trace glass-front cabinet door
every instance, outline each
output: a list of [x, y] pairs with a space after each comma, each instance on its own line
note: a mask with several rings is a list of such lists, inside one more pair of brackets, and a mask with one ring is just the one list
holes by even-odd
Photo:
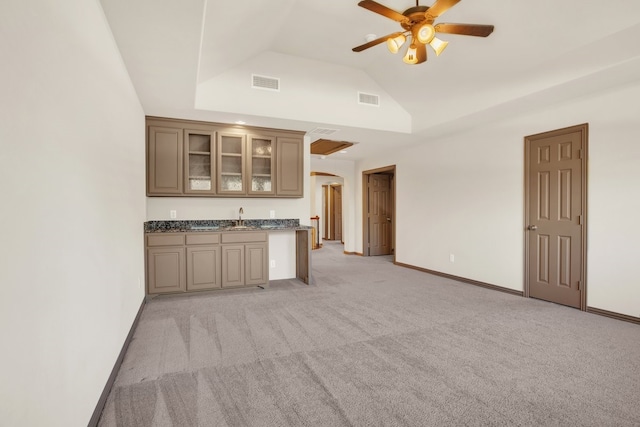
[[275, 148], [275, 138], [255, 135], [249, 135], [248, 140], [248, 175], [249, 179], [248, 184], [248, 193], [255, 195], [270, 195], [275, 194], [274, 170]]
[[205, 194], [215, 194], [216, 190], [215, 181], [215, 133], [211, 132], [192, 130], [185, 130], [184, 134], [185, 158], [186, 162], [185, 167], [185, 193], [196, 194], [200, 193]]
[[237, 134], [219, 133], [218, 136], [218, 194], [246, 194], [245, 181], [245, 136]]

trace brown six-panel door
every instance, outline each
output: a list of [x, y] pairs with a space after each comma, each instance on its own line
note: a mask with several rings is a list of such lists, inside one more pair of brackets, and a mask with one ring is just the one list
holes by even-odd
[[583, 231], [584, 223], [583, 182], [586, 127], [575, 127], [526, 138], [528, 154], [528, 198], [529, 202], [526, 228], [528, 244], [528, 284], [529, 296], [578, 308], [582, 308], [584, 286], [583, 269]]
[[391, 255], [391, 191], [390, 176], [386, 174], [369, 174], [368, 194], [369, 238], [369, 255], [373, 256], [378, 255]]

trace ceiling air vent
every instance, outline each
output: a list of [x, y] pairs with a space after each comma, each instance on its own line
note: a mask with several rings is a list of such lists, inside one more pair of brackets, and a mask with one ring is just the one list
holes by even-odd
[[280, 79], [271, 77], [263, 76], [252, 74], [252, 88], [263, 89], [275, 91], [280, 91]]
[[331, 135], [339, 131], [337, 129], [323, 128], [318, 127], [310, 131], [309, 134], [322, 135]]
[[359, 104], [363, 104], [373, 106], [379, 106], [380, 104], [380, 99], [378, 95], [359, 92], [358, 93], [358, 100]]

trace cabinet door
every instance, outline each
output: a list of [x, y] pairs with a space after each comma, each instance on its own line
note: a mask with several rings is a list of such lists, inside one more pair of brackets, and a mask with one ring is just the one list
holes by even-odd
[[231, 194], [242, 195], [246, 194], [245, 175], [246, 177], [245, 160], [245, 139], [244, 135], [224, 133], [220, 133], [218, 137], [218, 194]]
[[267, 267], [268, 263], [268, 247], [266, 243], [258, 243], [254, 244], [245, 244], [245, 265], [246, 269], [245, 274], [245, 285], [257, 285], [266, 284], [268, 281], [268, 271]]
[[187, 247], [186, 251], [187, 255], [187, 291], [221, 288], [221, 250], [220, 246], [200, 246], [198, 247]]
[[147, 266], [148, 290], [149, 294], [180, 292], [186, 291], [184, 247], [165, 247], [163, 248], [151, 248], [147, 250]]
[[184, 132], [185, 161], [184, 172], [185, 193], [192, 194], [215, 194], [216, 190], [215, 181], [215, 132], [200, 131], [187, 129]]
[[170, 128], [150, 126], [148, 133], [147, 156], [147, 195], [177, 195], [183, 193], [183, 130], [179, 128]]
[[247, 143], [248, 147], [247, 153], [248, 165], [248, 194], [257, 195], [271, 195], [275, 194], [275, 160], [275, 138], [255, 135], [249, 135]]
[[276, 185], [277, 187], [276, 196], [303, 197], [303, 140], [295, 138], [277, 138], [276, 155], [277, 161], [276, 165], [277, 171]]
[[222, 288], [244, 286], [245, 284], [245, 262], [244, 245], [224, 245], [222, 248]]

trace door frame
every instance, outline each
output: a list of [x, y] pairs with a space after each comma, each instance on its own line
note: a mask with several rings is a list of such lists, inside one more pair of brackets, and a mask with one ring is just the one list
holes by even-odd
[[587, 227], [588, 221], [587, 200], [588, 170], [587, 172], [588, 160], [588, 123], [582, 124], [527, 136], [524, 139], [524, 223], [523, 227], [524, 239], [524, 289], [523, 296], [529, 298], [530, 287], [529, 278], [530, 269], [529, 262], [529, 246], [531, 234], [526, 227], [531, 223], [529, 214], [530, 202], [530, 194], [529, 190], [530, 186], [530, 147], [532, 142], [540, 139], [568, 134], [569, 133], [580, 132], [582, 143], [581, 164], [582, 168], [581, 185], [581, 204], [582, 218], [581, 237], [582, 241], [581, 254], [581, 270], [580, 297], [580, 310], [587, 311]]
[[362, 210], [363, 214], [362, 221], [362, 233], [363, 237], [362, 244], [362, 256], [370, 256], [370, 249], [367, 243], [369, 240], [369, 231], [368, 216], [369, 212], [368, 195], [368, 181], [369, 175], [383, 173], [387, 174], [391, 176], [391, 195], [390, 199], [391, 205], [391, 216], [392, 220], [391, 229], [391, 240], [393, 260], [395, 264], [397, 251], [396, 248], [396, 240], [395, 242], [396, 231], [396, 165], [392, 165], [369, 170], [362, 171], [362, 196], [363, 206]]
[[323, 193], [323, 213], [324, 217], [322, 235], [322, 240], [329, 240], [330, 235], [329, 234], [329, 193], [328, 184], [324, 184], [326, 185], [322, 185]]
[[[343, 206], [342, 191], [343, 184], [331, 184], [328, 186], [329, 192], [330, 207], [328, 215], [330, 227], [328, 240], [336, 241], [336, 224], [337, 222], [335, 218], [336, 214], [336, 209], [335, 196], [336, 188], [340, 188], [341, 201], [340, 206], [342, 211]], [[341, 218], [340, 229], [341, 232], [339, 241], [344, 244], [343, 233], [343, 221]]]

